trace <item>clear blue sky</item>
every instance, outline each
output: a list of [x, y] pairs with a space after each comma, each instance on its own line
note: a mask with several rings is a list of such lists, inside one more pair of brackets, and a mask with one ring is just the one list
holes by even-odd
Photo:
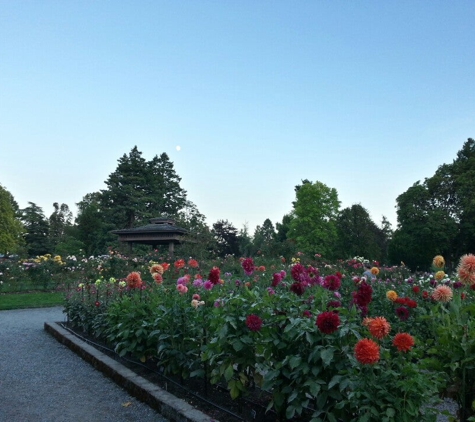
[[431, 176], [440, 164], [451, 163], [467, 138], [475, 136], [475, 1], [247, 1], [243, 0], [199, 1], [44, 1], [0, 0], [0, 183], [10, 191], [22, 208], [35, 201], [49, 216], [53, 202], [67, 203], [74, 212], [83, 195], [105, 188], [104, 182], [122, 156], [136, 145], [146, 159], [167, 152], [191, 200], [206, 217], [208, 225], [225, 218], [241, 229], [246, 222], [251, 232], [268, 217], [274, 224], [293, 208], [294, 188], [302, 179], [317, 180], [337, 190], [343, 208], [359, 202], [379, 225], [383, 214], [396, 225], [396, 198], [415, 182]]

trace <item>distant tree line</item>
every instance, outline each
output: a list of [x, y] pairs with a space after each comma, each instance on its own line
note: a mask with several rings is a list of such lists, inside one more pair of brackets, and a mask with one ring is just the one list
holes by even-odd
[[[11, 194], [0, 185], [0, 253], [15, 253], [25, 256], [35, 256], [48, 253], [64, 255], [99, 255], [108, 253], [109, 247], [118, 250], [122, 248], [112, 230], [135, 227], [146, 224], [152, 217], [167, 216], [175, 219], [178, 225], [187, 229], [190, 242], [185, 242], [176, 253], [201, 258], [235, 256], [280, 256], [289, 258], [298, 251], [331, 259], [344, 259], [360, 256], [389, 265], [403, 262], [413, 270], [426, 270], [434, 255], [443, 254], [450, 265], [456, 262], [461, 254], [475, 251], [475, 141], [470, 138], [462, 147], [453, 163], [441, 165], [433, 176], [417, 182], [396, 199], [398, 224], [394, 232], [386, 216], [377, 225], [360, 203], [341, 209], [337, 190], [317, 181], [303, 180], [295, 188], [295, 197], [291, 211], [275, 224], [268, 218], [251, 233], [246, 225], [239, 230], [228, 220], [219, 220], [208, 227], [205, 217], [187, 197], [187, 193], [180, 185], [181, 180], [165, 152], [147, 161], [136, 147], [120, 158], [116, 169], [105, 182], [106, 189], [86, 194], [78, 204], [78, 215], [74, 218], [67, 204], [53, 203], [54, 211], [48, 218], [44, 214], [42, 208], [31, 202], [21, 210]], [[145, 252], [146, 246], [136, 249], [136, 253]]]

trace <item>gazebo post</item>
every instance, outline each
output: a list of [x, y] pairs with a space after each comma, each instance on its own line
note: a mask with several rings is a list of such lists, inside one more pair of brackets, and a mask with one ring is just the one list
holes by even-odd
[[173, 257], [174, 253], [174, 242], [169, 242], [169, 256], [172, 257]]

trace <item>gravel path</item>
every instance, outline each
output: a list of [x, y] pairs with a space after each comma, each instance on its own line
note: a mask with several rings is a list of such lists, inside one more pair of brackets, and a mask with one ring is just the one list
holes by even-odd
[[43, 326], [44, 322], [52, 322], [65, 321], [61, 306], [54, 308], [0, 311], [0, 421], [17, 422], [137, 422], [168, 422], [162, 416], [146, 405], [138, 401], [45, 332]]

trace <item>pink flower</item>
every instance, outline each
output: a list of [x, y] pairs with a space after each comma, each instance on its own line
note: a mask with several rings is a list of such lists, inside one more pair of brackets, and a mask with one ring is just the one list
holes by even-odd
[[214, 284], [209, 280], [205, 281], [203, 285], [206, 290], [211, 290], [213, 288]]
[[187, 293], [188, 289], [188, 287], [182, 284], [178, 284], [177, 286], [177, 290], [178, 290], [180, 294], [184, 294]]

